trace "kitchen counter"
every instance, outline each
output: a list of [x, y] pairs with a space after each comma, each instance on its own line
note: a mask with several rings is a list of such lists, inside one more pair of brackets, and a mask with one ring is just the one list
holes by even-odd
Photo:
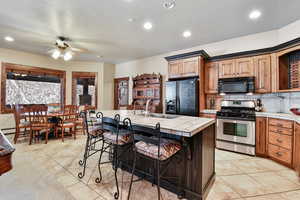
[[[125, 110], [109, 110], [105, 111], [101, 111], [105, 117], [109, 117], [113, 118], [116, 114], [119, 114], [122, 120], [128, 117], [132, 120], [132, 124], [136, 124], [154, 128], [157, 123], [160, 122], [161, 131], [168, 134], [164, 137], [171, 137], [167, 135], [177, 135], [176, 140], [182, 144], [182, 149], [177, 155], [177, 159], [172, 159], [165, 162], [169, 162], [170, 166], [166, 168], [166, 163], [161, 166], [165, 171], [163, 176], [160, 181], [160, 186], [167, 190], [182, 196], [183, 198], [193, 200], [200, 200], [205, 199], [210, 190], [215, 178], [215, 119], [207, 118], [173, 115], [151, 114], [147, 116], [140, 114], [134, 114], [133, 111]], [[136, 162], [136, 166], [135, 175], [151, 182], [157, 182], [148, 174], [156, 170], [151, 160], [141, 157]], [[121, 160], [121, 168], [131, 173], [133, 162], [133, 153], [131, 148], [124, 147], [124, 150], [121, 146], [120, 150], [122, 155]], [[175, 177], [179, 178], [182, 189], [178, 192], [178, 180], [173, 178]]]
[[[256, 116], [259, 117], [264, 117], [280, 119], [289, 120], [296, 121], [294, 122], [300, 123], [300, 116], [294, 115], [296, 114], [288, 113], [279, 113], [263, 112], [256, 112]], [[210, 114], [216, 114], [217, 110], [202, 110], [201, 113]]]
[[132, 123], [149, 127], [154, 127], [158, 122], [160, 123], [161, 131], [170, 134], [187, 137], [191, 137], [200, 132], [211, 125], [215, 123], [215, 119], [196, 117], [176, 115], [164, 115], [176, 118], [161, 118], [159, 113], [154, 116], [146, 116], [142, 114], [134, 114], [134, 112], [130, 110], [107, 110], [102, 112], [104, 116], [113, 118], [117, 114], [119, 114], [122, 120], [128, 117], [131, 119]]

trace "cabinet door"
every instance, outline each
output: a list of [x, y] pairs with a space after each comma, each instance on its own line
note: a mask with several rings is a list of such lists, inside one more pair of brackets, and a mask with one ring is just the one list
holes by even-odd
[[247, 57], [249, 58], [244, 58], [236, 59], [236, 63], [235, 68], [236, 66], [235, 73], [238, 78], [239, 77], [247, 77], [254, 76], [254, 72], [253, 57]]
[[218, 93], [218, 68], [219, 63], [217, 62], [209, 62], [211, 63], [207, 63], [205, 67], [205, 92], [208, 94], [213, 94]]
[[267, 144], [267, 119], [262, 117], [257, 117], [256, 120], [256, 155], [261, 156], [267, 156], [267, 148], [266, 150]]
[[182, 72], [182, 76], [188, 77], [191, 76], [198, 76], [199, 74], [199, 59], [198, 57], [194, 57], [194, 58], [183, 59], [182, 62], [183, 68]]
[[234, 77], [235, 75], [235, 64], [234, 60], [227, 60], [225, 61], [221, 61], [219, 65], [219, 78], [227, 78]]
[[178, 60], [174, 61], [170, 61], [169, 64], [168, 68], [169, 78], [172, 78], [181, 76], [182, 72], [182, 62], [181, 60]]
[[294, 140], [294, 144], [293, 159], [293, 167], [298, 171], [296, 172], [300, 173], [300, 124], [296, 123], [295, 124]]
[[256, 80], [255, 79], [256, 92], [259, 93], [267, 93], [271, 91], [271, 59], [270, 55], [263, 55], [265, 56], [260, 56], [254, 57], [255, 78]]

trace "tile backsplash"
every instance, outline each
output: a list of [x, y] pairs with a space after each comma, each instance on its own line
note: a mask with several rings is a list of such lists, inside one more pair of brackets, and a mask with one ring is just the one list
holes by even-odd
[[263, 104], [264, 112], [279, 112], [290, 113], [290, 108], [300, 108], [300, 92], [293, 92], [289, 93], [274, 93], [270, 94], [252, 95], [225, 95], [224, 98], [225, 100], [230, 99], [242, 99], [244, 100], [261, 99]]

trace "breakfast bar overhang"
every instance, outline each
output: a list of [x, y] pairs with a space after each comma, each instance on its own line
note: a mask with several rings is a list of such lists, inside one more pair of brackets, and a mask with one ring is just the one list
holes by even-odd
[[[136, 114], [132, 111], [124, 110], [107, 110], [109, 111], [101, 111], [105, 117], [113, 117], [117, 114], [119, 114], [122, 120], [126, 118], [130, 118], [133, 125], [140, 125], [153, 128], [158, 123], [160, 123], [161, 131], [167, 137], [175, 138], [182, 142], [183, 150], [180, 155], [180, 159], [173, 162], [166, 169], [164, 176], [170, 178], [161, 178], [160, 186], [174, 193], [183, 198], [202, 200], [206, 197], [215, 178], [215, 120], [210, 118], [205, 118], [174, 115], [152, 114], [148, 115], [140, 114]], [[155, 170], [155, 166], [145, 159], [138, 159], [136, 165], [135, 175], [151, 182], [155, 182], [152, 177], [147, 175]], [[133, 151], [126, 151], [121, 158], [121, 168], [131, 173], [131, 168], [133, 160]], [[174, 180], [174, 176], [180, 179], [181, 192], [179, 193], [176, 184], [178, 180]], [[163, 165], [160, 170], [164, 170]]]

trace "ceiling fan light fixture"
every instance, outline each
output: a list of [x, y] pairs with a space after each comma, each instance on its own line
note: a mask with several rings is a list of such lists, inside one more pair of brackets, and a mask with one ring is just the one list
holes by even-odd
[[52, 58], [57, 59], [61, 56], [61, 51], [59, 49], [55, 49], [52, 54], [52, 56], [51, 54]]
[[64, 61], [68, 61], [72, 59], [73, 57], [73, 52], [71, 51], [67, 51], [64, 55], [63, 57]]

